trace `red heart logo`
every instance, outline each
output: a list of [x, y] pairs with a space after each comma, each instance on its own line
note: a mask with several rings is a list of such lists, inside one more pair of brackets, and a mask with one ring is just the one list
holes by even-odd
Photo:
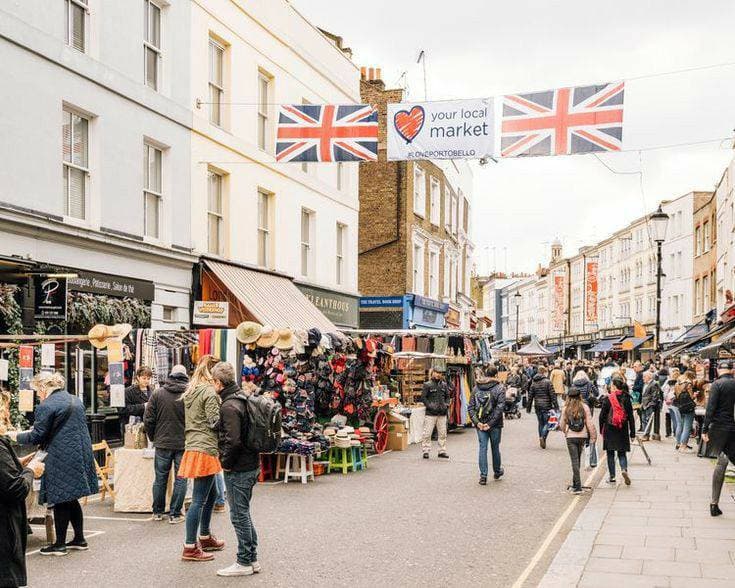
[[399, 135], [405, 139], [407, 143], [411, 143], [419, 133], [423, 126], [425, 118], [425, 112], [422, 106], [413, 106], [410, 111], [402, 110], [395, 113], [394, 118], [394, 126]]

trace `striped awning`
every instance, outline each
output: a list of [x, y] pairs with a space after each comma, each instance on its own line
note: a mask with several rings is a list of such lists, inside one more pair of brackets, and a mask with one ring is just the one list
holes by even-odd
[[296, 286], [288, 277], [265, 271], [256, 270], [206, 259], [204, 262], [206, 266], [216, 277], [245, 308], [254, 321], [277, 328], [308, 329], [316, 327], [324, 333], [336, 332], [337, 328]]

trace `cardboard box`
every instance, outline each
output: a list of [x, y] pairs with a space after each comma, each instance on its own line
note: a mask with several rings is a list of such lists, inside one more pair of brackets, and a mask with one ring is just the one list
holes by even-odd
[[403, 451], [407, 449], [408, 445], [408, 435], [405, 431], [403, 432], [389, 432], [387, 443], [387, 449], [395, 451]]
[[403, 423], [389, 423], [388, 428], [389, 433], [405, 433], [407, 432], [407, 428], [405, 424]]

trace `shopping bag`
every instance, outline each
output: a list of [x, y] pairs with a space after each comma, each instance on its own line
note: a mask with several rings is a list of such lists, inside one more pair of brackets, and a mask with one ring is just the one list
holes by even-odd
[[711, 458], [717, 458], [718, 456], [716, 452], [714, 452], [710, 443], [701, 438], [700, 439], [697, 454], [698, 457]]
[[559, 422], [559, 413], [556, 411], [550, 411], [549, 416], [547, 422], [547, 430], [552, 431], [557, 429]]

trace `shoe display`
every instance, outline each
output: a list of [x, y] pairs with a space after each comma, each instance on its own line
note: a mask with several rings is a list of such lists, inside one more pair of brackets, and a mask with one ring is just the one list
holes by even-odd
[[217, 571], [217, 575], [226, 577], [231, 576], [245, 576], [252, 575], [254, 572], [253, 566], [244, 566], [236, 562], [230, 566], [226, 568]]
[[75, 539], [70, 542], [66, 543], [66, 548], [70, 550], [85, 551], [89, 549], [88, 543], [84, 540], [79, 540]]
[[206, 553], [204, 553], [199, 543], [196, 543], [193, 547], [189, 547], [185, 546], [184, 547], [181, 559], [185, 561], [210, 561], [214, 559], [213, 555]]
[[46, 556], [65, 556], [69, 553], [65, 545], [50, 545], [40, 549], [40, 554]]
[[224, 549], [225, 545], [225, 541], [218, 540], [214, 535], [211, 535], [207, 537], [200, 537], [199, 541], [201, 548], [204, 552], [216, 551], [220, 551]]

